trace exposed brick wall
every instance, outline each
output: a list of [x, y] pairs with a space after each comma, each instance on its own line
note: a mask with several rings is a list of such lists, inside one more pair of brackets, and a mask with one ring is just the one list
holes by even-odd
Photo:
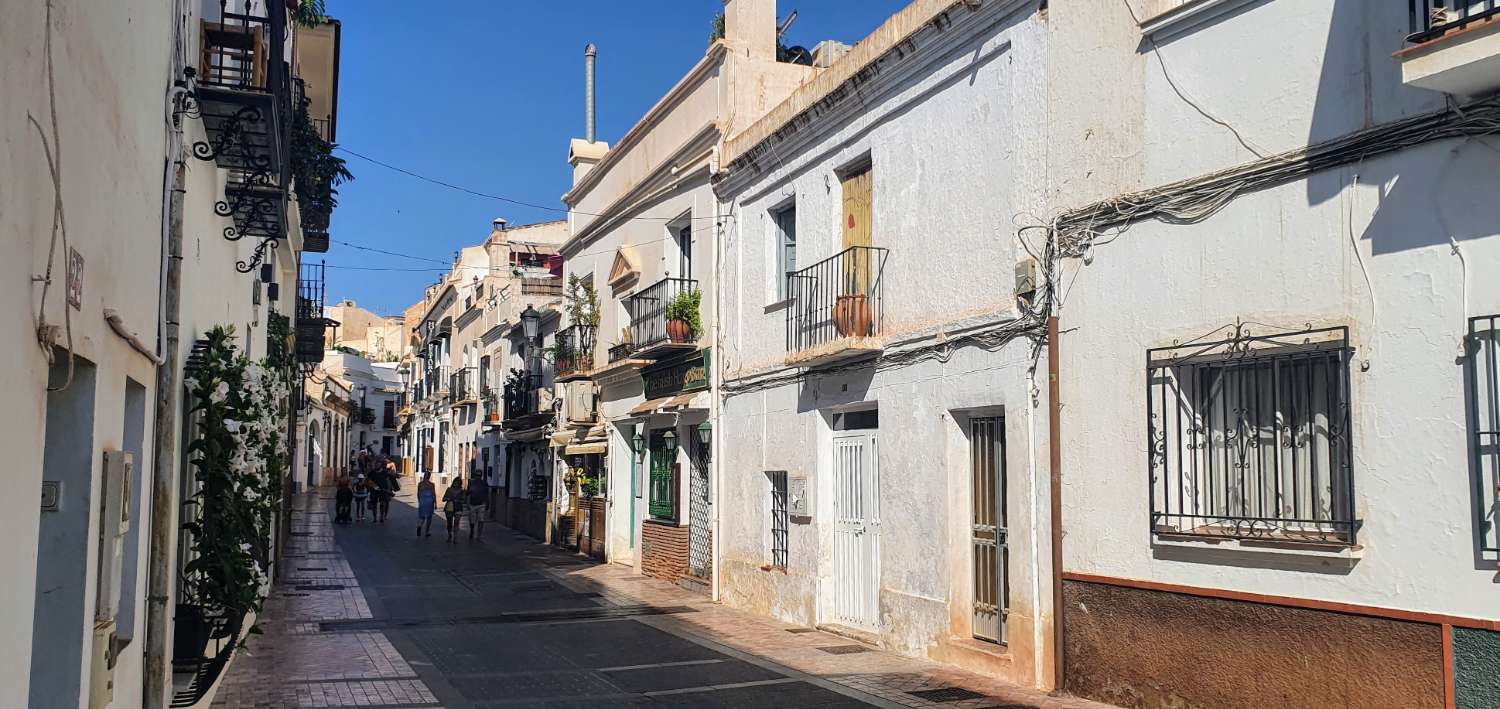
[[642, 523], [641, 565], [645, 575], [675, 583], [680, 578], [688, 574], [689, 542], [689, 527], [647, 520]]

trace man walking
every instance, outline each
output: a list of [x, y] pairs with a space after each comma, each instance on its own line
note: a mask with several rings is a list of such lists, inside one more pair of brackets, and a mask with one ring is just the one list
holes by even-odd
[[489, 486], [481, 474], [471, 474], [468, 490], [467, 509], [470, 522], [469, 539], [482, 538], [483, 526], [489, 501]]

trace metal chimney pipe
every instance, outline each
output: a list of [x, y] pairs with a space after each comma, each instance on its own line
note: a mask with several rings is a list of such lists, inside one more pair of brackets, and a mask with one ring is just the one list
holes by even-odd
[[595, 64], [597, 52], [594, 43], [587, 43], [584, 54], [585, 58], [586, 106], [586, 141], [591, 144], [595, 142]]

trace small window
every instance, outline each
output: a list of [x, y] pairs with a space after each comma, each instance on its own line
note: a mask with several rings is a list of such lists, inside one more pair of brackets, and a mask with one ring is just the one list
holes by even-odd
[[785, 570], [788, 564], [788, 539], [789, 519], [787, 493], [787, 471], [767, 471], [769, 481], [771, 509], [770, 520], [770, 567]]
[[868, 410], [835, 413], [833, 429], [837, 431], [850, 431], [878, 429], [878, 410], [873, 408]]
[[1236, 324], [1224, 340], [1203, 339], [1148, 351], [1147, 396], [1152, 529], [1155, 534], [1355, 544], [1348, 365], [1351, 355], [1345, 327], [1270, 334], [1252, 333], [1248, 325]]
[[791, 274], [797, 270], [796, 249], [796, 214], [795, 203], [772, 212], [777, 248], [776, 293], [779, 301], [789, 297], [789, 282]]

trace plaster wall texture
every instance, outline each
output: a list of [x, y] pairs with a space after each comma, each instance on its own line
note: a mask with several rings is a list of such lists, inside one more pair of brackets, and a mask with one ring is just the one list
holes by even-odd
[[[135, 460], [138, 481], [149, 480], [155, 417], [149, 413], [142, 429], [124, 441], [127, 379], [142, 387], [148, 408], [154, 405], [156, 367], [108, 326], [103, 310], [112, 308], [147, 347], [156, 346], [169, 126], [166, 93], [172, 79], [172, 7], [137, 3], [98, 4], [60, 0], [49, 4], [35, 3], [9, 8], [0, 35], [0, 62], [9, 68], [0, 79], [0, 90], [7, 98], [0, 120], [3, 138], [0, 242], [5, 243], [3, 301], [12, 304], [2, 322], [15, 334], [0, 387], [13, 395], [0, 420], [4, 444], [13, 454], [14, 490], [34, 491], [55, 472], [42, 470], [48, 363], [32, 338], [40, 311], [48, 323], [63, 325], [69, 248], [83, 259], [82, 305], [71, 312], [72, 352], [97, 366], [92, 420], [88, 499], [98, 500], [103, 451], [146, 444]], [[221, 197], [224, 176], [210, 163], [186, 159], [180, 362], [200, 334], [216, 324], [234, 324], [248, 355], [264, 356], [264, 308], [252, 305], [252, 277], [233, 272], [234, 262], [249, 256], [254, 244], [225, 242], [220, 233], [228, 222], [212, 214], [212, 203]], [[0, 517], [0, 531], [8, 541], [0, 559], [9, 572], [0, 584], [0, 624], [10, 639], [0, 644], [0, 706], [20, 705], [28, 695], [40, 512], [32, 494], [17, 495]], [[124, 570], [132, 625], [116, 631], [133, 639], [116, 662], [113, 706], [134, 706], [141, 696], [145, 637], [145, 587], [148, 571], [147, 535], [138, 534], [134, 568]], [[51, 697], [64, 706], [86, 701], [91, 627], [48, 629], [81, 649], [79, 667], [54, 669], [78, 678], [78, 697]], [[83, 589], [96, 588], [98, 518], [84, 509], [54, 513], [89, 515]], [[54, 186], [48, 151], [56, 165], [67, 240], [52, 253]], [[132, 523], [143, 531], [151, 518], [150, 494], [133, 496]], [[184, 145], [204, 138], [201, 121], [184, 119]], [[53, 283], [43, 307], [40, 284], [31, 278], [46, 272], [51, 258]], [[287, 260], [277, 260], [278, 282], [296, 283]], [[92, 619], [96, 600], [91, 590], [83, 594], [82, 618]], [[196, 23], [193, 7], [186, 22]]]
[[[1487, 618], [1493, 617], [1494, 561], [1475, 552], [1461, 342], [1465, 316], [1500, 312], [1500, 284], [1475, 270], [1500, 257], [1492, 146], [1478, 139], [1428, 144], [1262, 191], [1240, 194], [1222, 212], [1195, 226], [1143, 222], [1093, 250], [1091, 262], [1066, 264], [1067, 295], [1061, 310], [1065, 564], [1067, 571]], [[1150, 536], [1144, 378], [1145, 349], [1198, 336], [1240, 319], [1269, 324], [1260, 331], [1348, 324], [1355, 353], [1351, 376], [1355, 490], [1360, 549], [1336, 557], [1203, 545], [1154, 545]], [[1441, 97], [1399, 84], [1399, 68], [1389, 56], [1406, 33], [1404, 5], [1335, 1], [1325, 2], [1229, 2], [1218, 16], [1155, 37], [1168, 68], [1184, 93], [1268, 152], [1287, 149], [1441, 106]], [[1255, 159], [1222, 127], [1201, 117], [1166, 85], [1151, 46], [1127, 43], [1129, 20], [1114, 13], [1100, 43], [1068, 34], [1104, 23], [1091, 4], [1053, 3], [1052, 114], [1065, 117], [1078, 105], [1111, 105], [1110, 151], [1091, 148], [1089, 120], [1053, 121], [1052, 215], [1105, 195], [1144, 188]], [[1465, 296], [1464, 274], [1449, 237], [1458, 242], [1469, 269]], [[1264, 36], [1278, 36], [1276, 52], [1265, 51]], [[1070, 159], [1067, 145], [1084, 146]]]
[[1463, 628], [1453, 628], [1453, 651], [1456, 709], [1480, 709], [1500, 705], [1500, 680], [1493, 671], [1500, 661], [1500, 632]]
[[[830, 623], [834, 588], [833, 545], [832, 418], [835, 411], [875, 403], [879, 408], [879, 642], [893, 650], [977, 666], [1022, 684], [1043, 686], [1049, 673], [1046, 646], [1051, 620], [1047, 531], [1045, 392], [1032, 406], [1029, 345], [1022, 340], [990, 352], [973, 348], [957, 349], [946, 359], [883, 369], [868, 366], [832, 374], [807, 373], [799, 382], [747, 393], [726, 392], [716, 436], [721, 437], [719, 585], [725, 602], [803, 624]], [[883, 276], [888, 348], [927, 341], [960, 328], [990, 325], [1015, 317], [1012, 274], [1017, 257], [1012, 216], [1040, 208], [1044, 161], [1043, 124], [1045, 26], [1028, 3], [988, 3], [975, 12], [959, 7], [930, 24], [918, 25], [897, 58], [882, 59], [854, 94], [821, 106], [818, 117], [781, 133], [758, 125], [753, 130], [773, 137], [774, 150], [746, 146], [717, 189], [731, 220], [725, 230], [721, 361], [726, 381], [784, 370], [786, 309], [776, 292], [779, 239], [770, 213], [796, 203], [797, 267], [805, 267], [842, 250], [840, 171], [868, 160], [873, 176], [873, 245], [891, 249]], [[967, 415], [1004, 413], [1010, 532], [1010, 645], [973, 653], [970, 468]], [[784, 571], [770, 566], [770, 484], [766, 469], [808, 475], [814, 514], [789, 526], [789, 565]]]

